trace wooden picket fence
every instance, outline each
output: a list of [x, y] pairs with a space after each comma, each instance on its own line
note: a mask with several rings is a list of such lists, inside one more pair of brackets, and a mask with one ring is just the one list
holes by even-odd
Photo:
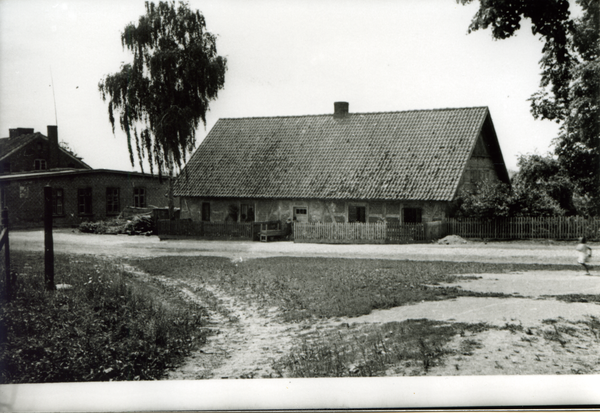
[[467, 218], [460, 219], [454, 218], [444, 220], [444, 233], [456, 235], [466, 238], [476, 238], [502, 240], [535, 239], [553, 239], [562, 240], [575, 239], [582, 236], [595, 241], [600, 240], [600, 218], [588, 218], [574, 216], [570, 217], [520, 217], [490, 220]]
[[236, 222], [196, 222], [188, 219], [164, 220], [158, 219], [156, 225], [156, 232], [160, 239], [184, 239], [188, 238], [195, 239], [208, 239], [239, 240], [258, 240], [261, 226], [261, 224], [272, 225], [277, 224], [279, 221], [255, 222], [242, 223]]
[[156, 229], [157, 234], [161, 240], [166, 239], [198, 238], [213, 239], [244, 239], [249, 240], [253, 239], [253, 223], [223, 222], [196, 222], [189, 219], [182, 219], [180, 220], [158, 220]]
[[301, 243], [330, 243], [353, 244], [365, 243], [374, 244], [420, 242], [425, 241], [425, 235], [424, 224], [417, 223], [405, 224], [384, 222], [372, 223], [362, 223], [358, 222], [350, 223], [303, 223], [295, 222], [293, 231], [294, 237], [294, 242]]
[[386, 237], [386, 242], [391, 244], [410, 243], [424, 242], [428, 240], [426, 229], [427, 226], [432, 225], [432, 223], [404, 223], [386, 222], [386, 228], [387, 232]]
[[[467, 218], [462, 219], [452, 218], [437, 222], [415, 223], [382, 222], [374, 223], [305, 223], [293, 222], [293, 240], [298, 243], [383, 244], [396, 244], [425, 242], [441, 238], [447, 235], [458, 235], [464, 238], [474, 238], [495, 240], [544, 239], [571, 240], [585, 235], [590, 241], [600, 241], [600, 218], [566, 217], [519, 217], [513, 218], [490, 220]], [[185, 220], [157, 220], [157, 234], [162, 239], [176, 239], [189, 238], [202, 239], [259, 240], [261, 224], [278, 224], [278, 221], [245, 223], [231, 222], [197, 222]]]

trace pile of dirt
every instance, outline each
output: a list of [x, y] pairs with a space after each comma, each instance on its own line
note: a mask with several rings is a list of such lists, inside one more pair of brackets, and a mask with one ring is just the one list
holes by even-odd
[[465, 239], [459, 236], [455, 235], [449, 235], [437, 241], [438, 244], [451, 245], [462, 244], [466, 244], [467, 242]]

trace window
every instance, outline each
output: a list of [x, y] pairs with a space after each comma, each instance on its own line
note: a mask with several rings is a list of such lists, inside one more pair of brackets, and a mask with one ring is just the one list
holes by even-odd
[[106, 188], [106, 214], [116, 214], [120, 213], [120, 192], [119, 188]]
[[404, 208], [404, 213], [403, 222], [406, 223], [421, 223], [422, 221], [422, 210], [419, 208]]
[[60, 216], [64, 215], [64, 192], [62, 188], [53, 188], [52, 193], [52, 203], [53, 215]]
[[78, 191], [78, 212], [80, 215], [91, 214], [92, 212], [92, 188], [79, 188]]
[[348, 222], [360, 222], [365, 223], [366, 221], [366, 207], [364, 206], [350, 205], [348, 208]]
[[308, 209], [305, 207], [294, 207], [293, 213], [293, 217], [294, 221], [301, 222], [308, 222], [308, 212], [307, 214]]
[[254, 222], [255, 218], [254, 211], [254, 207], [253, 205], [245, 204], [241, 204], [240, 207], [240, 222]]
[[202, 203], [201, 216], [201, 220], [204, 221], [210, 221], [210, 203], [206, 202], [204, 202]]
[[44, 159], [36, 159], [34, 162], [34, 170], [46, 170], [47, 168], [46, 160]]
[[134, 187], [134, 207], [145, 208], [146, 206], [146, 193], [145, 188], [138, 187]]
[[231, 221], [236, 222], [238, 221], [238, 217], [239, 209], [237, 205], [229, 205], [228, 208], [228, 214], [226, 218], [226, 221]]

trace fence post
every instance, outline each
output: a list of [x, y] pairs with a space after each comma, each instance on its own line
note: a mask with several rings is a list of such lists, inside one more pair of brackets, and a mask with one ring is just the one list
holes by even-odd
[[52, 187], [48, 186], [44, 186], [44, 224], [45, 232], [44, 240], [45, 248], [45, 284], [46, 290], [52, 291], [56, 289], [54, 282], [54, 256], [53, 245], [52, 222]]
[[1, 227], [5, 230], [4, 235], [5, 263], [5, 279], [6, 285], [5, 289], [6, 295], [6, 300], [9, 301], [12, 295], [12, 281], [10, 262], [9, 239], [9, 230], [8, 209], [4, 208], [1, 213]]

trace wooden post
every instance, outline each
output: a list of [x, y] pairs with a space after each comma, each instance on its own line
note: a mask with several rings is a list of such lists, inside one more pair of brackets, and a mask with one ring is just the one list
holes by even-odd
[[1, 214], [1, 224], [3, 231], [4, 236], [0, 243], [0, 249], [3, 242], [4, 246], [5, 252], [5, 279], [6, 285], [5, 289], [7, 302], [8, 300], [9, 302], [12, 295], [12, 282], [10, 260], [9, 241], [8, 237], [9, 232], [8, 209], [4, 208]]
[[52, 228], [53, 224], [52, 219], [52, 187], [48, 186], [44, 186], [44, 222], [45, 234], [44, 238], [45, 244], [45, 284], [46, 290], [52, 291], [56, 289], [54, 282], [54, 262], [53, 239]]

